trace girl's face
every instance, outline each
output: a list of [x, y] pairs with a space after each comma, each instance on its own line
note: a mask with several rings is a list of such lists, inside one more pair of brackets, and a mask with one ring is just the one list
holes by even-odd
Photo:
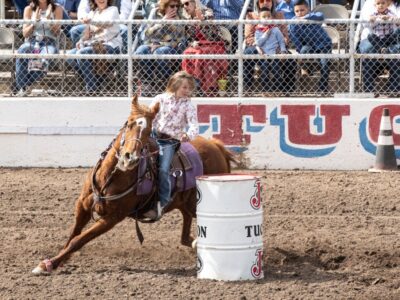
[[99, 10], [103, 10], [107, 8], [108, 4], [107, 5], [107, 0], [95, 0], [95, 2]]
[[192, 88], [188, 80], [187, 79], [183, 79], [181, 84], [175, 93], [176, 98], [188, 98], [191, 96], [192, 92]]
[[388, 0], [376, 0], [375, 2], [376, 8], [379, 13], [383, 13], [389, 6]]

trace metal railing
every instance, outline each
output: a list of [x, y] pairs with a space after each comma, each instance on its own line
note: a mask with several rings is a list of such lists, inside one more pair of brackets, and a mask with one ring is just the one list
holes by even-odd
[[[27, 45], [22, 36], [22, 24], [29, 24], [34, 22], [19, 20], [0, 20], [0, 27], [13, 31], [13, 44], [15, 51], [8, 50], [5, 42], [0, 50], [0, 94], [16, 96], [126, 96], [131, 97], [140, 86], [145, 96], [153, 96], [163, 91], [169, 77], [173, 72], [184, 69], [192, 72], [197, 79], [198, 85], [195, 95], [211, 97], [227, 96], [232, 97], [308, 97], [324, 96], [331, 97], [337, 94], [346, 94], [353, 96], [362, 93], [397, 95], [399, 91], [393, 81], [397, 79], [396, 69], [400, 60], [400, 54], [396, 52], [384, 52], [363, 54], [358, 53], [356, 41], [360, 31], [355, 28], [369, 22], [356, 19], [355, 9], [349, 19], [329, 19], [322, 22], [298, 20], [245, 20], [246, 12], [251, 0], [246, 0], [242, 13], [239, 20], [192, 21], [184, 20], [138, 20], [116, 21], [112, 23], [127, 25], [126, 43], [127, 53], [109, 54], [69, 54], [74, 45], [69, 39], [66, 27], [80, 24], [80, 21], [43, 21], [42, 24], [61, 24], [64, 32], [56, 43], [59, 53], [50, 55], [44, 50], [39, 54], [31, 54], [33, 43], [29, 46], [29, 51], [22, 52], [20, 48]], [[333, 42], [330, 51], [296, 53], [293, 42], [289, 42], [288, 51], [275, 54], [264, 54], [258, 51], [248, 54], [244, 42], [244, 26], [249, 25], [272, 25], [280, 29], [287, 29], [297, 24], [304, 26], [323, 25]], [[198, 30], [208, 33], [220, 29], [226, 36], [221, 35], [206, 47], [195, 45], [189, 40], [181, 50], [191, 48], [191, 52], [171, 54], [160, 53], [144, 54], [140, 47], [147, 42], [139, 40], [145, 29], [154, 24], [176, 27], [185, 27], [187, 32]], [[39, 59], [48, 64], [47, 69], [39, 70], [25, 68], [34, 59]], [[237, 28], [237, 41], [229, 40], [226, 28]], [[131, 15], [135, 14], [139, 1], [134, 3]], [[227, 50], [229, 45], [238, 45], [237, 49]], [[367, 74], [368, 70], [376, 73], [372, 77]], [[21, 86], [29, 82], [21, 93]], [[328, 76], [327, 81], [322, 80], [324, 76]], [[91, 84], [97, 88], [88, 89]], [[355, 0], [355, 8], [360, 0]], [[366, 80], [375, 82], [369, 84]]]

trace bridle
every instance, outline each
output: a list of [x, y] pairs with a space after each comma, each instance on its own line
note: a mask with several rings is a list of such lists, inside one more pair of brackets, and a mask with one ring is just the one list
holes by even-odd
[[[138, 174], [137, 180], [130, 185], [126, 190], [118, 194], [112, 195], [103, 195], [105, 189], [109, 186], [112, 181], [114, 174], [119, 170], [124, 171], [119, 168], [119, 163], [121, 159], [121, 151], [123, 147], [127, 141], [137, 141], [140, 145], [140, 154], [137, 160], [134, 165], [130, 170], [140, 169], [138, 167], [142, 160], [150, 157], [156, 154], [158, 151], [153, 153], [148, 151], [148, 146], [143, 144], [141, 138], [143, 131], [147, 125], [146, 118], [142, 117], [135, 120], [135, 123], [140, 126], [140, 131], [138, 137], [134, 137], [127, 140], [125, 139], [126, 133], [129, 127], [127, 121], [124, 125], [118, 132], [122, 133], [120, 141], [120, 145], [118, 149], [115, 147], [116, 136], [107, 148], [101, 155], [93, 171], [92, 176], [91, 185], [93, 193], [93, 201], [92, 210], [96, 203], [106, 201], [113, 201], [118, 200], [124, 197], [133, 191], [137, 188], [138, 184], [142, 182], [148, 169], [143, 170], [143, 174]], [[101, 165], [105, 158], [111, 148], [116, 152], [115, 156], [118, 161], [113, 170], [107, 178], [105, 184], [99, 189], [97, 188], [96, 179], [96, 174]]]

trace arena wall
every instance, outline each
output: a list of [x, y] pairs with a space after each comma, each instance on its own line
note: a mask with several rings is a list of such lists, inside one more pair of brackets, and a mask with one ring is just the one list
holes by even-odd
[[[260, 169], [295, 169], [358, 170], [367, 169], [374, 164], [376, 147], [379, 131], [379, 123], [383, 107], [390, 107], [397, 157], [400, 158], [400, 105], [398, 99], [356, 99], [336, 98], [324, 99], [276, 98], [272, 99], [254, 98], [239, 99], [235, 98], [194, 98], [193, 102], [197, 105], [201, 136], [221, 139], [230, 148], [239, 154], [244, 167]], [[89, 166], [95, 164], [101, 152], [105, 149], [129, 115], [130, 100], [119, 98], [61, 98], [57, 99], [29, 98], [2, 98], [0, 102], [0, 166], [9, 167], [66, 167]], [[149, 104], [149, 99], [139, 99], [142, 103]]]

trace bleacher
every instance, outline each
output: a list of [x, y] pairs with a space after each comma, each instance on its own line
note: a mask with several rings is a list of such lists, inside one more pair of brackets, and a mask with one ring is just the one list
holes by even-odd
[[[237, 61], [237, 70], [230, 71], [225, 79], [228, 83], [227, 89], [215, 91], [208, 96], [215, 97], [225, 96], [232, 97], [332, 97], [338, 94], [354, 94], [363, 93], [360, 64], [363, 58], [356, 51], [356, 31], [358, 22], [356, 18], [358, 10], [354, 8], [351, 13], [347, 12], [348, 17], [338, 14], [332, 14], [323, 22], [334, 41], [332, 54], [304, 56], [298, 54], [286, 55], [276, 55], [276, 57], [255, 56], [245, 56], [240, 49], [235, 53], [219, 56], [232, 62]], [[72, 47], [68, 38], [62, 33], [59, 44], [60, 48], [59, 59], [54, 59], [46, 76], [40, 81], [34, 83], [29, 95], [46, 97], [61, 96], [108, 96], [125, 97], [133, 94], [141, 84], [139, 62], [143, 57], [136, 55], [130, 56], [132, 69], [129, 71], [129, 57], [121, 55], [107, 59], [109, 70], [102, 80], [102, 88], [90, 94], [85, 93], [83, 80], [78, 75], [66, 62], [65, 52]], [[260, 67], [256, 66], [253, 76], [253, 85], [250, 90], [243, 87], [243, 62], [247, 59], [289, 59], [294, 59], [298, 62], [313, 64], [315, 69], [309, 76], [301, 76], [299, 67], [297, 78], [296, 88], [289, 92], [264, 89], [269, 80], [260, 76]], [[12, 30], [14, 37], [14, 52], [11, 45], [1, 43], [0, 58], [2, 57], [0, 67], [0, 95], [13, 97], [11, 87], [14, 80], [15, 70], [16, 51], [23, 42], [21, 30], [22, 26], [14, 21], [7, 23], [8, 20], [15, 20], [17, 14], [10, 0], [5, 4], [5, 18], [1, 26]], [[141, 27], [147, 22], [143, 18], [145, 4], [139, 2], [133, 13], [132, 22], [131, 54], [140, 43]], [[316, 59], [322, 57], [327, 57], [331, 63], [328, 92], [324, 93], [318, 92], [316, 86], [320, 76]], [[379, 78], [376, 84], [377, 93], [391, 96], [391, 91], [387, 90], [388, 73], [384, 72]], [[151, 83], [152, 89], [150, 97], [162, 92], [167, 81], [153, 78]], [[186, 58], [181, 55], [167, 58], [170, 62]], [[335, 7], [324, 4], [315, 7], [316, 11], [324, 6], [329, 10]], [[222, 26], [227, 23], [213, 21], [215, 25]], [[270, 23], [290, 23], [290, 21], [273, 21]], [[3, 58], [11, 53], [15, 56], [11, 58]], [[195, 95], [201, 96], [203, 95], [199, 89]], [[359, 1], [355, 1], [354, 6], [359, 7]], [[242, 20], [241, 27], [249, 21]], [[101, 59], [102, 55], [97, 55], [94, 59]], [[377, 55], [377, 59], [384, 60], [381, 55]], [[204, 58], [212, 59], [216, 56], [209, 56]], [[392, 58], [396, 55], [389, 55], [388, 58]], [[245, 3], [252, 5], [249, 0]]]

